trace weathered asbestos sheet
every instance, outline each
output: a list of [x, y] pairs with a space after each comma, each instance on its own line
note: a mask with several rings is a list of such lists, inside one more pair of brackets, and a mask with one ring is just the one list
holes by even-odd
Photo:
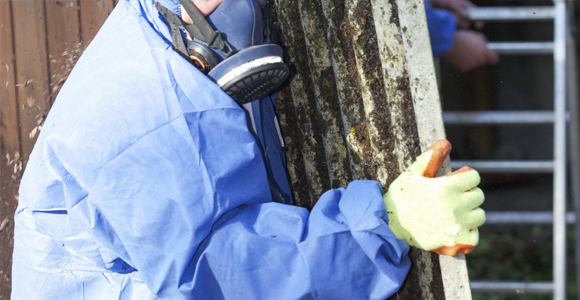
[[[276, 0], [274, 17], [292, 73], [289, 83], [278, 96], [277, 109], [287, 148], [288, 169], [296, 203], [310, 208], [324, 191], [333, 188], [344, 187], [351, 181], [357, 179], [377, 179], [386, 188], [426, 148], [435, 141], [445, 138], [441, 110], [425, 16], [423, 0]], [[445, 257], [413, 248], [411, 255], [413, 266], [405, 285], [392, 299], [471, 299], [464, 256]], [[448, 163], [443, 173], [450, 170]]]

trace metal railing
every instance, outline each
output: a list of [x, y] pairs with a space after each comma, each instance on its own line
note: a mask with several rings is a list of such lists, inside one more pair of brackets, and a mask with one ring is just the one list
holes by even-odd
[[443, 115], [444, 121], [446, 125], [487, 125], [498, 124], [496, 125], [505, 124], [552, 124], [554, 121], [554, 111], [487, 111], [457, 112], [453, 112], [444, 112]]
[[488, 42], [488, 49], [493, 50], [502, 55], [549, 55], [553, 54], [554, 48], [554, 43], [550, 42]]
[[566, 111], [566, 37], [568, 33], [566, 3], [562, 0], [553, 0], [554, 6], [532, 7], [492, 7], [471, 9], [469, 13], [471, 20], [502, 22], [521, 21], [554, 21], [554, 41], [538, 42], [489, 42], [488, 47], [502, 55], [554, 55], [554, 110], [534, 112], [530, 111], [510, 112], [501, 111], [487, 112], [448, 112], [444, 114], [444, 122], [455, 125], [533, 124], [553, 124], [554, 136], [553, 161], [456, 161], [451, 163], [454, 169], [468, 164], [483, 173], [553, 173], [553, 212], [488, 212], [488, 224], [505, 224], [509, 223], [528, 224], [553, 224], [553, 282], [497, 282], [475, 281], [470, 283], [472, 291], [478, 293], [525, 293], [552, 294], [555, 300], [565, 300], [566, 266], [565, 262], [566, 252], [566, 222], [576, 222], [575, 214], [566, 213], [566, 126], [568, 115]]
[[554, 19], [554, 7], [548, 6], [536, 6], [532, 7], [480, 7], [468, 10], [469, 18], [473, 21], [493, 21], [497, 22], [530, 21], [550, 21]]
[[554, 291], [554, 282], [498, 282], [478, 281], [474, 281], [470, 283], [470, 285], [473, 292], [482, 293], [491, 293], [514, 294], [524, 294], [528, 293], [539, 294], [552, 294]]
[[554, 169], [554, 161], [485, 161], [479, 160], [461, 161], [452, 161], [451, 165], [453, 169], [458, 169], [464, 166], [469, 166], [481, 173], [506, 174], [541, 174], [552, 173]]
[[[554, 219], [553, 213], [550, 211], [533, 211], [529, 212], [519, 211], [494, 211], [490, 212], [486, 212], [486, 225], [505, 224], [552, 224]], [[572, 212], [567, 212], [565, 218], [566, 224], [575, 224], [576, 220], [576, 215]]]

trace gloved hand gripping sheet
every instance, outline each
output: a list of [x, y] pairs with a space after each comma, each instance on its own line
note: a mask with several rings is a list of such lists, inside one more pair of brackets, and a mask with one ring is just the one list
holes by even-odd
[[483, 192], [477, 186], [480, 181], [479, 173], [469, 167], [465, 167], [445, 176], [434, 178], [440, 166], [451, 150], [451, 144], [447, 141], [439, 141], [428, 149], [402, 174], [392, 183], [384, 197], [389, 216], [389, 226], [397, 236], [405, 240], [409, 245], [434, 252], [453, 256], [459, 253], [467, 254], [473, 250], [477, 244], [479, 239], [478, 229], [485, 221], [485, 213], [479, 206], [484, 202]]

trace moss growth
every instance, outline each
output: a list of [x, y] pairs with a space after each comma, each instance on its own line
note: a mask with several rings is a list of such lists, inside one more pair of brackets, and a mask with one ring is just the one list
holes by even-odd
[[[283, 33], [281, 43], [285, 57], [285, 61], [289, 63], [291, 73], [290, 80], [301, 87], [299, 99], [287, 100], [289, 105], [277, 106], [277, 113], [295, 117], [282, 125], [281, 129], [285, 136], [291, 136], [295, 143], [294, 147], [298, 150], [300, 155], [294, 156], [294, 174], [298, 177], [290, 178], [294, 188], [300, 192], [294, 191], [295, 203], [308, 208], [312, 207], [324, 188], [329, 186], [327, 164], [322, 145], [315, 141], [320, 140], [320, 129], [314, 124], [317, 118], [315, 104], [310, 100], [314, 98], [314, 90], [309, 77], [310, 71], [307, 56], [304, 34], [302, 30], [297, 0], [289, 0], [277, 6], [276, 22]], [[306, 160], [313, 162], [313, 169], [307, 170]], [[288, 95], [292, 95], [291, 87], [286, 87], [284, 92]], [[293, 105], [297, 100], [301, 105]]]

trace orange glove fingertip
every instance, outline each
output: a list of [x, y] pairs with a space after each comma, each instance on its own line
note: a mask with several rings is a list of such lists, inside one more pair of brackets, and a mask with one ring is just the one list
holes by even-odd
[[472, 252], [475, 248], [475, 245], [457, 244], [456, 245], [450, 246], [445, 246], [438, 248], [430, 250], [432, 252], [436, 252], [434, 253], [450, 256], [455, 256], [459, 253], [468, 254]]
[[439, 140], [424, 151], [427, 152], [431, 150], [433, 151], [430, 160], [427, 166], [424, 171], [423, 176], [430, 178], [434, 178], [438, 170], [451, 151], [452, 147], [450, 142], [447, 140]]

